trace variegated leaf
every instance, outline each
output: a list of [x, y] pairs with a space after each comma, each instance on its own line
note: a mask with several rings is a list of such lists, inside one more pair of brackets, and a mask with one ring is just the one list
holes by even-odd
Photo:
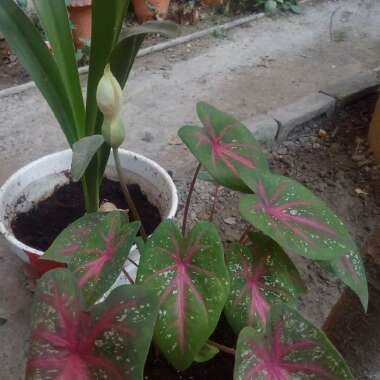
[[256, 173], [268, 170], [268, 163], [259, 145], [250, 131], [232, 116], [222, 112], [204, 102], [199, 102], [197, 106], [198, 115], [204, 126], [203, 128], [192, 126], [185, 126], [180, 129], [178, 133], [183, 142], [187, 145], [190, 150], [215, 180], [222, 185], [237, 191], [247, 192], [251, 192], [249, 188], [240, 178], [238, 170], [242, 167], [252, 169], [252, 173]]
[[129, 223], [127, 214], [122, 211], [111, 211], [113, 212], [87, 214], [72, 224], [59, 235], [43, 257], [47, 259], [67, 263], [70, 270], [78, 274], [79, 283], [87, 304], [91, 304], [98, 300], [113, 284], [120, 274], [133, 244], [140, 226], [139, 222]]
[[333, 380], [353, 380], [352, 374], [341, 356], [327, 338], [324, 333], [303, 318], [300, 314], [288, 307], [276, 305], [272, 308], [270, 321], [265, 331], [259, 331], [249, 327], [244, 328], [241, 332], [238, 340], [234, 372], [234, 380]]
[[31, 340], [27, 364], [26, 376], [27, 380], [49, 380], [53, 379], [68, 380], [78, 379], [83, 380], [97, 379], [132, 380], [142, 380], [144, 365], [149, 348], [158, 309], [158, 300], [153, 291], [136, 286], [122, 286], [113, 291], [104, 303], [99, 304], [87, 311], [84, 307], [75, 276], [68, 269], [56, 269], [45, 274], [39, 282], [33, 305], [32, 329]]
[[229, 292], [229, 282], [227, 270], [224, 261], [222, 244], [215, 227], [211, 223], [204, 222], [197, 224], [185, 238], [173, 221], [164, 221], [156, 230], [149, 240], [141, 257], [137, 277], [137, 282], [156, 291], [160, 298], [160, 306], [159, 315], [154, 334], [154, 341], [169, 361], [178, 369], [185, 369], [191, 364], [216, 327]]
[[331, 261], [319, 261], [318, 264], [324, 269], [332, 273], [353, 290], [359, 297], [365, 311], [367, 311], [369, 298], [367, 280], [364, 266], [359, 252], [352, 252], [348, 255], [341, 256]]
[[347, 229], [343, 223], [328, 207], [323, 201], [298, 182], [282, 176], [268, 173], [257, 179], [253, 178], [248, 172], [241, 173], [243, 179], [255, 193], [254, 195], [246, 195], [241, 198], [240, 205], [241, 215], [254, 226], [276, 241], [287, 253], [297, 254], [317, 260], [332, 260], [340, 256], [357, 252], [357, 248]]
[[295, 266], [277, 243], [260, 233], [253, 233], [249, 236], [251, 241], [248, 246], [237, 243], [231, 244], [226, 259], [227, 267], [230, 275], [231, 287], [231, 292], [225, 308], [225, 314], [228, 321], [237, 334], [242, 328], [249, 326], [259, 329], [264, 329], [268, 322], [271, 305], [282, 301], [293, 306], [297, 305], [297, 297], [305, 290], [303, 283]]

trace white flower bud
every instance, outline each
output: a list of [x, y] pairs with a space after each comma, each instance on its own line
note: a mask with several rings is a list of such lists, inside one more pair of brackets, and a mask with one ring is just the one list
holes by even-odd
[[99, 82], [97, 89], [96, 97], [98, 106], [105, 118], [112, 119], [116, 119], [120, 112], [121, 104], [122, 90], [117, 80], [112, 73], [109, 64], [105, 68], [103, 76]]
[[102, 134], [104, 138], [105, 142], [113, 148], [118, 148], [123, 142], [125, 138], [125, 132], [124, 127], [120, 119], [105, 119], [103, 123], [102, 130]]

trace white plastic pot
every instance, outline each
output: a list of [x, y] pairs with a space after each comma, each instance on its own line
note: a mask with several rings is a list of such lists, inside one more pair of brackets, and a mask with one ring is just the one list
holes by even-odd
[[[10, 250], [25, 262], [29, 261], [26, 252], [42, 255], [42, 252], [24, 244], [15, 237], [11, 228], [11, 222], [17, 213], [27, 211], [40, 201], [50, 196], [56, 188], [70, 182], [69, 174], [72, 156], [72, 150], [66, 150], [45, 156], [23, 167], [11, 176], [0, 189], [0, 232], [4, 237], [9, 246]], [[119, 149], [121, 165], [128, 183], [137, 183], [148, 197], [149, 201], [157, 206], [163, 219], [173, 218], [177, 210], [178, 202], [177, 190], [171, 178], [163, 168], [153, 161], [141, 155], [125, 150]], [[108, 179], [118, 180], [114, 162], [111, 155], [105, 174]], [[129, 255], [131, 259], [138, 261], [139, 255], [137, 248], [133, 246]], [[133, 278], [136, 273], [136, 268], [126, 262], [126, 269]], [[118, 284], [127, 282], [126, 278], [123, 273], [116, 282]]]

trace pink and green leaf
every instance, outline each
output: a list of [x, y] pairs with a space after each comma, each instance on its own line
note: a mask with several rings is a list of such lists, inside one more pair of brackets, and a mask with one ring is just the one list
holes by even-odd
[[222, 244], [216, 229], [212, 224], [205, 222], [197, 224], [185, 238], [173, 221], [164, 221], [156, 230], [145, 246], [144, 252], [141, 256], [137, 277], [137, 282], [149, 288], [153, 289], [160, 298], [160, 309], [153, 340], [172, 365], [179, 369], [185, 369], [191, 364], [214, 330], [217, 324], [229, 293], [229, 281], [228, 274], [224, 261]]
[[139, 380], [143, 378], [144, 365], [148, 352], [158, 309], [158, 300], [153, 291], [136, 286], [121, 286], [112, 292], [106, 301], [93, 307], [89, 311], [85, 309], [75, 275], [66, 269], [56, 269], [45, 274], [39, 282], [33, 303], [31, 340], [26, 369], [26, 379], [48, 380], [52, 379], [69, 380], [78, 379], [82, 380], [106, 378], [118, 380], [126, 379]]
[[350, 254], [339, 257], [331, 261], [319, 261], [318, 264], [324, 269], [332, 273], [353, 290], [358, 296], [365, 310], [367, 310], [369, 298], [367, 280], [364, 266], [359, 252], [353, 251]]
[[230, 275], [231, 287], [231, 292], [225, 307], [225, 314], [229, 323], [237, 334], [247, 325], [262, 330], [267, 324], [270, 313], [271, 305], [282, 302], [293, 306], [297, 306], [297, 298], [305, 289], [301, 278], [295, 266], [278, 244], [261, 233], [251, 233], [250, 238], [250, 245], [244, 245], [237, 243], [231, 244], [226, 259], [227, 267]]
[[43, 257], [52, 260], [67, 263], [70, 270], [77, 273], [79, 285], [85, 298], [86, 303], [90, 305], [98, 300], [114, 283], [120, 274], [133, 244], [140, 226], [139, 222], [129, 223], [127, 214], [122, 211], [111, 211], [113, 212], [87, 214], [72, 224], [59, 235]]
[[239, 169], [244, 168], [251, 169], [252, 173], [258, 173], [268, 170], [268, 163], [259, 145], [250, 131], [232, 116], [222, 112], [204, 102], [198, 102], [197, 107], [198, 115], [204, 127], [200, 128], [196, 126], [185, 126], [180, 129], [178, 133], [180, 137], [194, 155], [215, 180], [222, 185], [231, 189], [244, 192], [251, 192], [249, 188], [241, 179], [239, 175]]
[[265, 331], [259, 331], [249, 327], [244, 328], [239, 336], [235, 361], [234, 380], [288, 380], [292, 379], [303, 380], [353, 380], [352, 374], [341, 356], [322, 331], [318, 329], [305, 319], [296, 311], [284, 305], [274, 305], [271, 311], [270, 320]]
[[298, 182], [282, 176], [268, 173], [256, 180], [248, 171], [241, 174], [243, 179], [255, 193], [254, 195], [246, 195], [241, 198], [240, 205], [240, 211], [242, 216], [255, 227], [263, 232], [274, 240], [288, 253], [293, 253], [317, 260], [332, 260], [352, 252], [357, 252], [357, 247], [344, 224], [330, 209], [323, 201]]

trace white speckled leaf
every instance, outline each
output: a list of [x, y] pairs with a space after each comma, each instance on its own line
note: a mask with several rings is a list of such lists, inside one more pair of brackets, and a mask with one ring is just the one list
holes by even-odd
[[354, 291], [358, 295], [365, 310], [367, 310], [369, 297], [368, 292], [368, 288], [365, 270], [361, 257], [359, 252], [353, 252], [349, 255], [341, 256], [331, 261], [319, 261], [318, 264], [324, 269], [332, 273], [336, 276]]
[[222, 112], [210, 105], [204, 102], [198, 102], [197, 107], [198, 115], [205, 128], [201, 128], [194, 126], [185, 126], [180, 129], [178, 134], [183, 141], [194, 155], [215, 180], [222, 185], [237, 191], [251, 192], [249, 188], [241, 179], [237, 170], [242, 167], [250, 168], [254, 173], [268, 170], [268, 163], [259, 145], [250, 131], [232, 116]]
[[31, 380], [49, 380], [53, 379], [68, 380], [78, 379], [85, 380], [95, 379], [132, 380], [142, 380], [144, 365], [148, 352], [158, 311], [158, 300], [153, 291], [136, 286], [122, 286], [114, 290], [106, 300], [87, 311], [83, 304], [81, 294], [74, 275], [68, 269], [56, 269], [45, 274], [39, 282], [33, 304], [31, 341], [27, 364], [26, 379]]
[[276, 241], [287, 253], [293, 253], [317, 260], [333, 260], [340, 256], [357, 252], [357, 247], [343, 223], [327, 206], [323, 201], [298, 182], [282, 176], [268, 173], [263, 175], [257, 180], [247, 171], [241, 174], [243, 179], [255, 193], [255, 195], [246, 195], [241, 198], [240, 205], [241, 215], [254, 226]]
[[47, 259], [67, 263], [70, 270], [78, 274], [78, 280], [87, 304], [91, 305], [99, 299], [113, 284], [121, 272], [135, 239], [140, 226], [140, 222], [129, 223], [127, 214], [122, 211], [111, 211], [113, 212], [87, 214], [73, 223], [62, 232], [43, 256]]
[[271, 311], [271, 319], [265, 331], [258, 331], [250, 327], [243, 328], [239, 336], [235, 361], [234, 380], [353, 380], [352, 374], [341, 356], [322, 332], [305, 319], [296, 311], [284, 305], [274, 305]]
[[305, 291], [302, 280], [295, 266], [278, 244], [271, 239], [260, 233], [251, 233], [249, 246], [236, 243], [231, 244], [226, 259], [227, 267], [230, 275], [231, 287], [231, 292], [225, 308], [226, 318], [237, 334], [246, 326], [263, 329], [268, 322], [271, 305], [282, 301], [296, 307], [298, 295]]
[[216, 229], [212, 224], [205, 222], [197, 224], [184, 239], [176, 224], [171, 221], [164, 221], [155, 231], [149, 240], [141, 257], [137, 277], [137, 282], [156, 291], [160, 298], [160, 306], [159, 315], [154, 334], [154, 340], [156, 344], [172, 365], [179, 369], [185, 369], [191, 364], [216, 327], [229, 293], [229, 281], [223, 255], [223, 247]]

